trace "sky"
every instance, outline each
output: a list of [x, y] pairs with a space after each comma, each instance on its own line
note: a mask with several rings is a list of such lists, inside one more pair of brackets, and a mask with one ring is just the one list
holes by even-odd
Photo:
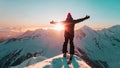
[[74, 19], [78, 19], [87, 16], [85, 15], [90, 15], [91, 18], [90, 19], [85, 21], [81, 23], [76, 25], [76, 27], [80, 28], [82, 26], [87, 25], [93, 27], [106, 27], [114, 25], [119, 25], [120, 23], [119, 18], [120, 20], [120, 0], [0, 0], [0, 26], [3, 27], [7, 26], [8, 27], [12, 26], [10, 27], [16, 26], [14, 27], [25, 26], [23, 27], [28, 26], [30, 27], [37, 26], [47, 27], [52, 26], [48, 23], [53, 20], [56, 21], [62, 21], [66, 19], [66, 16], [69, 11], [72, 15]]

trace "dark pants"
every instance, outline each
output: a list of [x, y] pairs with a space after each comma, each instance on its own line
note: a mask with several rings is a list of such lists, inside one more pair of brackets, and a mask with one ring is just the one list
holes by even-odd
[[70, 43], [70, 54], [74, 54], [74, 47], [73, 40], [74, 36], [65, 36], [65, 41], [63, 45], [63, 50], [62, 48], [63, 53], [66, 53], [67, 51], [67, 45], [69, 41]]

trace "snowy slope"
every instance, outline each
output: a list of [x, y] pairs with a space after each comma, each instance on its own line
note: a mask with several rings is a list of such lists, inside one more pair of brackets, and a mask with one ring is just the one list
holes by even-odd
[[47, 59], [47, 58], [40, 56], [36, 57], [32, 57], [26, 60], [22, 63], [19, 65], [11, 67], [9, 68], [21, 68], [34, 64], [42, 61]]
[[[92, 68], [90, 67], [83, 61], [79, 58], [75, 56], [72, 58], [74, 58], [71, 65], [68, 65], [67, 63], [68, 59], [67, 58], [63, 58], [62, 55], [62, 54], [59, 55], [52, 58], [50, 58], [46, 60], [39, 62], [35, 64], [33, 64], [29, 66], [24, 66], [28, 64], [28, 63], [25, 63], [28, 61], [26, 61], [19, 65], [15, 67], [10, 67], [13, 68], [21, 68], [25, 67], [26, 68], [67, 68], [71, 67], [72, 68]], [[29, 62], [29, 64], [30, 63], [32, 62]]]
[[[119, 59], [120, 55], [120, 27], [118, 24], [117, 26], [109, 27], [111, 28], [96, 31], [86, 26], [85, 25], [82, 29], [78, 30], [78, 35], [75, 36], [81, 36], [81, 35], [85, 37], [81, 39], [80, 38], [76, 38], [76, 41], [75, 42], [79, 49], [80, 48], [84, 53], [85, 51], [85, 53], [93, 63], [99, 66], [99, 68], [120, 68], [120, 57]], [[80, 32], [81, 32], [83, 33], [79, 35]]]

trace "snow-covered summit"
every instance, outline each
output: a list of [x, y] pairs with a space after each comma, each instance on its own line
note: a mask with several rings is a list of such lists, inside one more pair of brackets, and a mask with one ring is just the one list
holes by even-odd
[[34, 64], [32, 64], [28, 66], [28, 63], [29, 65], [32, 61], [31, 62], [29, 61], [30, 62], [26, 61], [19, 65], [14, 67], [10, 67], [13, 68], [24, 68], [22, 67], [29, 68], [70, 68], [68, 67], [73, 68], [92, 68], [88, 65], [78, 57], [76, 56], [73, 57], [73, 60], [71, 65], [68, 65], [67, 63], [68, 59], [67, 58], [63, 58], [61, 53], [60, 55], [58, 55], [54, 57], [48, 59]]

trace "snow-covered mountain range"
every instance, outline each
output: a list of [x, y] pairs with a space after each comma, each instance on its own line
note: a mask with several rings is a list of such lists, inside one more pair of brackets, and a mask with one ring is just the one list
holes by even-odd
[[[0, 67], [3, 68], [8, 68], [12, 66], [13, 67], [17, 65], [23, 64], [21, 63], [25, 61], [26, 61], [32, 58], [33, 57], [39, 57], [39, 60], [36, 62], [35, 63], [43, 61], [47, 59], [55, 56], [61, 54], [62, 45], [64, 41], [63, 31], [59, 32], [57, 32], [53, 30], [49, 30], [37, 29], [39, 30], [31, 31], [27, 31], [23, 34], [15, 38], [13, 38], [7, 39], [2, 42], [0, 42]], [[75, 35], [74, 42], [76, 49], [76, 54], [80, 57], [89, 65], [93, 68], [119, 68], [120, 66], [120, 29], [120, 25], [117, 25], [112, 27], [100, 30], [94, 30], [87, 26], [85, 26], [78, 30], [76, 30]]]
[[61, 53], [62, 43], [63, 42], [61, 38], [63, 38], [63, 36], [58, 33], [55, 33], [57, 32], [53, 30], [49, 30], [37, 29], [39, 30], [32, 31], [28, 31], [24, 33], [25, 34], [19, 36], [16, 38], [12, 38], [5, 40], [4, 41], [0, 43], [0, 67], [3, 68], [11, 66], [13, 66], [17, 65], [21, 63], [27, 59], [28, 59], [34, 56], [34, 57], [39, 56], [41, 56], [47, 58], [52, 57], [56, 55]]

